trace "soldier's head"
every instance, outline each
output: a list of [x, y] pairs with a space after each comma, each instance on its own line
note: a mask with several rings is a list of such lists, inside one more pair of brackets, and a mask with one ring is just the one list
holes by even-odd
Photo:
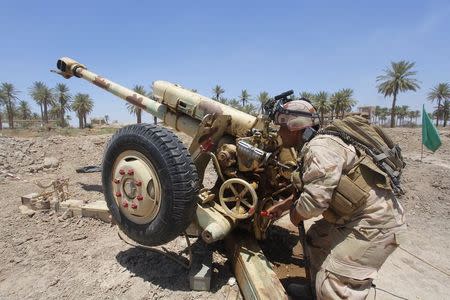
[[307, 128], [313, 128], [318, 131], [319, 123], [319, 118], [315, 108], [309, 101], [303, 100], [295, 100], [279, 105], [276, 109], [274, 117], [274, 124], [280, 125], [279, 134], [285, 147], [293, 147], [300, 146], [305, 142], [303, 135]]

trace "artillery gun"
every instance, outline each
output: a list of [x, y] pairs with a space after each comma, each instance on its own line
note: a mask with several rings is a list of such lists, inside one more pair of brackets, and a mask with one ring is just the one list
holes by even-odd
[[[297, 153], [293, 148], [283, 148], [276, 127], [271, 122], [270, 113], [255, 117], [183, 88], [179, 85], [164, 81], [153, 81], [153, 98], [146, 97], [96, 74], [87, 69], [85, 65], [64, 56], [57, 63], [58, 73], [67, 79], [73, 76], [84, 79], [153, 115], [175, 130], [184, 132], [193, 138], [188, 150], [174, 133], [165, 127], [147, 124], [130, 125], [119, 130], [111, 139], [106, 149], [103, 161], [102, 180], [105, 199], [113, 217], [123, 232], [139, 243], [150, 246], [161, 245], [177, 237], [191, 224], [201, 228], [201, 236], [208, 243], [222, 239], [235, 227], [245, 228], [260, 240], [265, 238], [266, 232], [272, 221], [261, 213], [282, 197], [292, 192], [290, 177], [292, 171], [296, 166]], [[203, 183], [206, 167], [211, 161], [217, 174], [217, 180], [213, 188], [204, 188]], [[276, 101], [282, 101], [293, 92], [289, 91], [272, 99], [266, 108], [270, 111]]]

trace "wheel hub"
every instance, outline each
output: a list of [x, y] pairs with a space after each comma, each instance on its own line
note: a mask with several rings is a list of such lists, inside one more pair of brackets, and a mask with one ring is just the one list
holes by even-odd
[[124, 182], [123, 187], [124, 193], [128, 199], [132, 199], [136, 198], [137, 194], [137, 187], [134, 179], [129, 178]]
[[144, 224], [153, 220], [156, 216], [159, 210], [161, 202], [161, 188], [159, 178], [153, 165], [144, 155], [137, 151], [129, 150], [124, 152], [116, 159], [113, 170], [113, 190], [116, 203], [123, 214], [130, 220], [138, 224]]

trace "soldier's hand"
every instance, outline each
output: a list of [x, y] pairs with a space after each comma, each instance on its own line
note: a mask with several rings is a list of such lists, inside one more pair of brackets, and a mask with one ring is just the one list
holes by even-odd
[[268, 217], [273, 218], [271, 219], [276, 219], [280, 218], [283, 212], [289, 210], [289, 209], [293, 202], [296, 198], [296, 194], [294, 193], [288, 197], [284, 199], [279, 201], [274, 205], [268, 209], [267, 210]]
[[283, 204], [280, 200], [279, 202], [268, 209], [267, 210], [267, 216], [272, 219], [276, 219], [280, 218], [282, 214], [285, 210]]

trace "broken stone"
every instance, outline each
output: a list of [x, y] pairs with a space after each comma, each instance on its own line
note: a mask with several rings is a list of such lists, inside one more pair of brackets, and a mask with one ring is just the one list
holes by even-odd
[[48, 169], [49, 168], [57, 168], [59, 165], [59, 159], [55, 157], [46, 157], [44, 158], [43, 167]]
[[19, 209], [21, 213], [21, 214], [26, 215], [29, 217], [35, 216], [34, 215], [35, 213], [36, 212], [28, 207], [29, 206], [22, 205], [18, 207], [20, 208]]
[[68, 210], [64, 212], [63, 215], [62, 215], [59, 217], [58, 218], [59, 221], [63, 221], [69, 218], [70, 217], [74, 216], [73, 215], [71, 210]]
[[50, 201], [46, 199], [41, 200], [37, 201], [36, 200], [35, 206], [36, 210], [46, 210], [50, 209]]

